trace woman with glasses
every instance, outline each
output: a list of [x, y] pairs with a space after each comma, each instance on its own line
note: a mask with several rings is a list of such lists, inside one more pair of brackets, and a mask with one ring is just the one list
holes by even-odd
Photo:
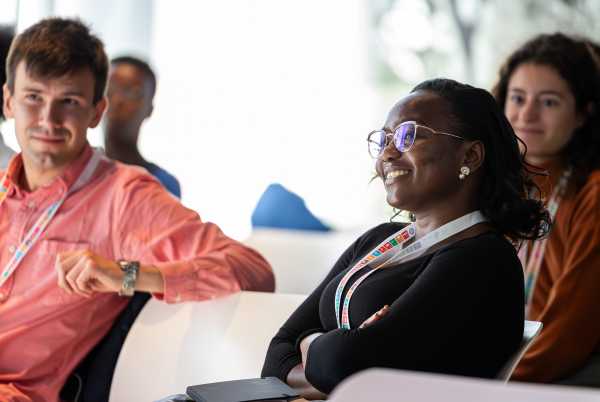
[[547, 172], [547, 176], [538, 176], [537, 181], [552, 216], [553, 228], [548, 238], [542, 241], [526, 242], [520, 252], [526, 279], [526, 314], [528, 319], [542, 321], [545, 326], [514, 372], [512, 379], [537, 382], [557, 382], [600, 387], [600, 268], [600, 73], [594, 61], [593, 44], [558, 33], [537, 36], [511, 54], [501, 69], [494, 93], [515, 131], [527, 148], [527, 161]]
[[422, 83], [392, 108], [382, 129], [371, 132], [367, 139], [369, 152], [375, 159], [376, 172], [387, 190], [387, 202], [395, 208], [408, 211], [415, 221], [410, 224], [390, 222], [375, 227], [360, 237], [344, 252], [325, 279], [287, 321], [272, 340], [262, 372], [262, 376], [276, 376], [297, 388], [309, 399], [328, 394], [341, 380], [358, 371], [371, 367], [384, 367], [493, 378], [521, 343], [524, 325], [523, 274], [513, 243], [543, 236], [548, 226], [547, 213], [540, 202], [527, 196], [533, 184], [523, 163], [516, 136], [493, 97], [486, 91], [445, 79], [437, 79]]

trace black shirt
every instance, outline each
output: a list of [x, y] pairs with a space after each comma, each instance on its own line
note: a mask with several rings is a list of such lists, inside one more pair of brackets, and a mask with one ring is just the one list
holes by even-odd
[[[307, 380], [322, 392], [329, 393], [341, 380], [354, 373], [370, 367], [382, 367], [494, 378], [507, 360], [517, 349], [522, 339], [524, 322], [524, 305], [523, 272], [514, 247], [501, 235], [491, 232], [454, 242], [421, 257], [373, 273], [354, 292], [349, 307], [351, 330], [337, 329], [334, 304], [335, 291], [342, 277], [356, 262], [389, 236], [402, 228], [405, 224], [387, 223], [371, 229], [354, 242], [342, 255], [324, 280], [284, 324], [270, 343], [261, 376], [276, 376], [284, 381], [292, 368], [302, 362], [296, 343], [310, 332], [324, 332], [310, 347], [305, 372]], [[387, 315], [372, 325], [358, 330], [359, 325], [387, 303], [391, 308]], [[347, 290], [369, 268], [365, 268], [353, 276], [345, 286], [342, 301]]]

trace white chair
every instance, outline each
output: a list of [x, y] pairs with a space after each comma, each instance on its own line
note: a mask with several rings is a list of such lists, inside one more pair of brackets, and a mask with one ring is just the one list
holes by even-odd
[[349, 377], [336, 387], [328, 399], [329, 402], [480, 402], [600, 402], [600, 391], [580, 388], [550, 385], [539, 385], [519, 383], [504, 383], [497, 381], [427, 373], [385, 369], [369, 369]]
[[192, 302], [170, 305], [154, 300], [148, 302], [133, 325], [124, 344], [114, 373], [110, 395], [110, 402], [153, 401], [172, 394], [184, 393], [187, 386], [210, 382], [259, 377], [269, 342], [283, 323], [304, 299], [304, 295], [277, 294], [253, 292], [242, 292], [228, 297], [202, 302]]
[[509, 380], [515, 368], [527, 350], [541, 331], [543, 326], [542, 322], [536, 321], [530, 321], [526, 320], [524, 324], [524, 334], [519, 348], [502, 368], [497, 376], [497, 378], [506, 382]]
[[317, 287], [331, 269], [344, 250], [365, 231], [360, 229], [346, 231], [316, 232], [296, 230], [270, 229], [254, 229], [244, 243], [260, 252], [270, 263], [274, 271], [276, 282], [276, 293], [309, 294]]

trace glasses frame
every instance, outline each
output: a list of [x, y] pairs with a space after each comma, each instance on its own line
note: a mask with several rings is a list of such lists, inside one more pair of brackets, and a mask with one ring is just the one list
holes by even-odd
[[[376, 157], [371, 152], [369, 146], [369, 153], [373, 159], [379, 159], [391, 142], [393, 143], [396, 150], [401, 153], [409, 152], [415, 142], [418, 135], [418, 128], [426, 129], [434, 134], [445, 135], [461, 140], [465, 140], [465, 138], [457, 135], [445, 132], [439, 131], [427, 126], [419, 124], [415, 121], [404, 121], [396, 127], [392, 132], [388, 132], [383, 129], [374, 130], [369, 133], [367, 137], [367, 144], [376, 143], [369, 138], [375, 133], [383, 133], [385, 136], [385, 143]], [[403, 150], [398, 147], [397, 143], [401, 134], [400, 128], [407, 125], [413, 125], [415, 128], [415, 135], [413, 140], [407, 148]], [[391, 136], [393, 141], [388, 141], [388, 140]]]

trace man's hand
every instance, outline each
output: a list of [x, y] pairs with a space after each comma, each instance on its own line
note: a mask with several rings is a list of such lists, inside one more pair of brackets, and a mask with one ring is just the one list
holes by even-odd
[[90, 297], [96, 292], [118, 292], [121, 287], [124, 274], [116, 262], [102, 257], [88, 250], [77, 250], [79, 251], [66, 252], [58, 254], [56, 260], [55, 267], [58, 277], [58, 285], [68, 293], [74, 293], [86, 297]]

